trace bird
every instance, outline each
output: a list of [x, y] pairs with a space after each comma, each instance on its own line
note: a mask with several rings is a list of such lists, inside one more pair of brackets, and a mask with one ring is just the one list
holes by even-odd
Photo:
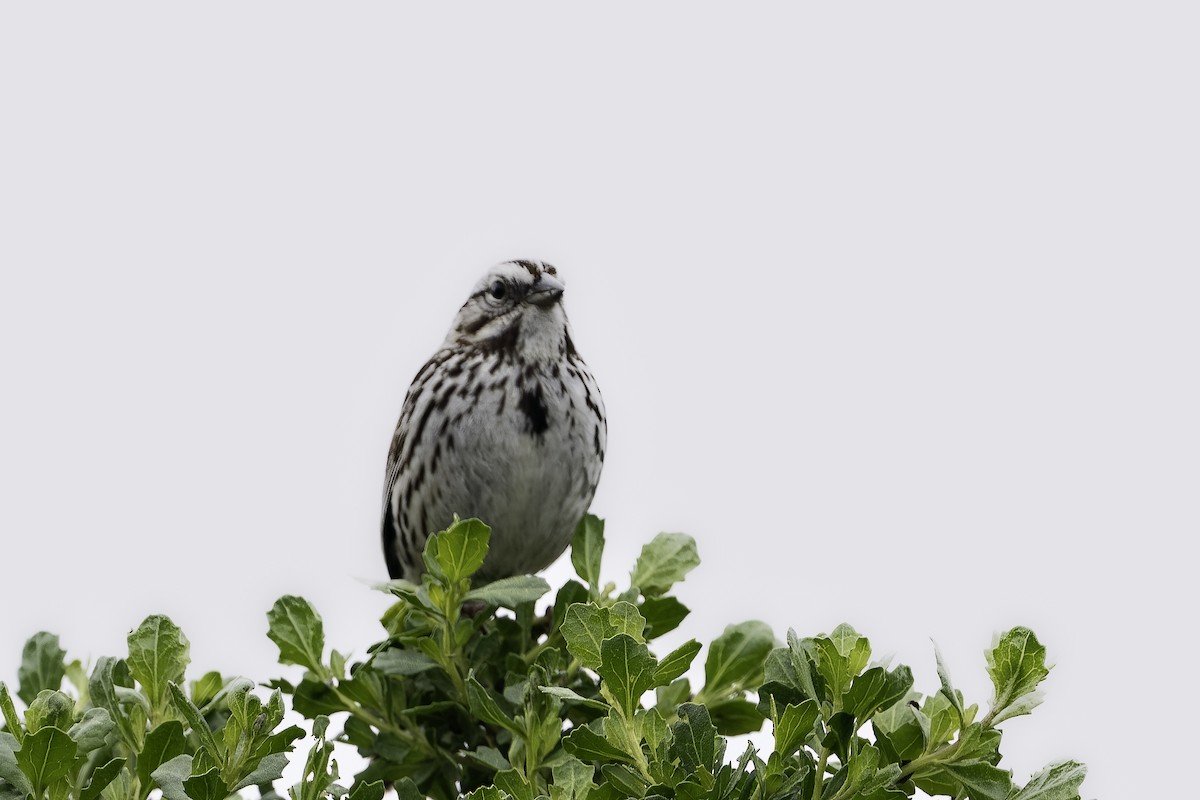
[[479, 280], [457, 313], [442, 345], [417, 373], [406, 395], [388, 453], [385, 477], [381, 531], [387, 569], [391, 578], [418, 581], [426, 569], [421, 554], [427, 538], [459, 518], [478, 518], [492, 528], [486, 560], [472, 580], [480, 584], [544, 569], [563, 553], [595, 496], [607, 446], [606, 411], [595, 379], [577, 350], [562, 302], [565, 287], [554, 266], [542, 261], [520, 259], [496, 264]]

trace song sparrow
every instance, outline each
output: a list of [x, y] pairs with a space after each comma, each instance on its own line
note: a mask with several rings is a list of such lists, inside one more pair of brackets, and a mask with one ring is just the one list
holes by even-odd
[[535, 572], [549, 565], [564, 551], [596, 492], [606, 446], [605, 411], [596, 382], [576, 350], [561, 300], [564, 288], [553, 265], [519, 259], [496, 266], [480, 280], [457, 315], [443, 345], [416, 375], [406, 397], [388, 455], [382, 525], [383, 546], [390, 576], [415, 580], [424, 570], [421, 552], [430, 533], [446, 528], [455, 516], [481, 518], [492, 530], [488, 555], [476, 579], [482, 581]]

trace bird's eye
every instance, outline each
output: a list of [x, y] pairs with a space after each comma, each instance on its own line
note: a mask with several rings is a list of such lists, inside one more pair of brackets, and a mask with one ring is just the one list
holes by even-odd
[[490, 293], [492, 297], [498, 300], [504, 298], [507, 293], [507, 285], [502, 281], [497, 280], [490, 286]]

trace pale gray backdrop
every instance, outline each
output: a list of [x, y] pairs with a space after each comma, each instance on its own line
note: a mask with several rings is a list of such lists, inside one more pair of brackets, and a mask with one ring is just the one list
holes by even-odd
[[493, 262], [520, 256], [559, 264], [578, 345], [598, 378], [609, 410], [610, 453], [594, 509], [609, 520], [608, 574], [621, 580], [643, 542], [660, 529], [691, 532], [705, 560], [679, 593], [696, 612], [672, 640], [714, 637], [725, 624], [753, 617], [809, 635], [848, 621], [916, 670], [920, 689], [937, 688], [930, 637], [937, 639], [969, 700], [988, 700], [982, 652], [995, 631], [1020, 623], [1036, 629], [1056, 662], [1042, 709], [1006, 724], [1005, 759], [1021, 782], [1047, 761], [1075, 756], [1092, 766], [1085, 796], [1164, 796], [1179, 785], [1164, 766], [1185, 753], [1172, 739], [1189, 702], [1178, 672], [1196, 661], [1193, 539], [1198, 527], [1199, 427], [1197, 13], [1185, 3], [863, 4], [816, 7], [672, 4], [404, 6], [390, 3], [221, 3], [185, 7], [152, 3], [5, 5], [0, 12], [0, 521], [4, 606], [0, 619], [0, 678], [14, 681], [21, 642], [39, 628], [58, 632], [76, 657], [121, 653], [126, 632], [150, 612], [167, 612], [189, 633], [196, 668], [278, 676], [263, 614], [280, 593], [303, 593], [323, 613], [331, 642], [346, 650], [374, 641], [386, 599], [360, 583], [385, 577], [376, 529], [385, 449], [406, 388], [478, 276]]

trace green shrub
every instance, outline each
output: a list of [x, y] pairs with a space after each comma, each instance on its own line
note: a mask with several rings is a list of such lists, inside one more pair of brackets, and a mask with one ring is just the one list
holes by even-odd
[[[264, 702], [248, 681], [227, 681], [214, 672], [187, 683], [188, 639], [167, 617], [151, 616], [130, 634], [126, 658], [101, 658], [88, 676], [78, 662], [67, 663], [56, 636], [39, 632], [26, 645], [18, 675], [21, 716], [7, 687], [0, 683], [0, 800], [144, 800], [157, 787], [167, 800], [221, 800], [250, 787], [271, 800], [289, 753], [306, 734], [297, 726], [283, 727], [284, 697], [313, 724], [302, 780], [287, 791], [293, 800], [378, 800], [392, 783], [401, 799], [471, 797], [480, 800], [751, 799], [900, 800], [916, 791], [974, 800], [1075, 800], [1086, 769], [1073, 761], [1050, 765], [1021, 789], [999, 765], [1000, 722], [1029, 712], [1041, 701], [1038, 686], [1048, 673], [1044, 648], [1029, 629], [1015, 628], [998, 637], [986, 655], [995, 694], [986, 713], [956, 691], [938, 654], [939, 689], [926, 697], [914, 692], [910, 668], [872, 664], [870, 642], [847, 625], [808, 639], [789, 632], [783, 647], [763, 622], [733, 624], [707, 648], [703, 684], [694, 688], [686, 675], [703, 647], [693, 640], [658, 658], [649, 644], [681, 624], [689, 610], [669, 592], [699, 562], [693, 540], [680, 534], [661, 534], [643, 548], [625, 590], [600, 582], [603, 522], [588, 516], [576, 532], [571, 558], [578, 576], [536, 609], [551, 588], [543, 579], [526, 575], [476, 587], [469, 580], [484, 561], [490, 531], [478, 520], [463, 520], [428, 541], [423, 583], [393, 581], [381, 587], [397, 599], [381, 620], [387, 636], [356, 663], [326, 646], [321, 617], [302, 597], [283, 596], [268, 613], [269, 633], [284, 663], [305, 668], [298, 682], [278, 679]], [[370, 761], [348, 789], [341, 786], [333, 756], [335, 742], [353, 746]], [[762, 754], [751, 745], [735, 759], [726, 756], [726, 737], [760, 730], [769, 721], [774, 734], [774, 752]], [[328, 739], [329, 714], [347, 713], [343, 733]]]

